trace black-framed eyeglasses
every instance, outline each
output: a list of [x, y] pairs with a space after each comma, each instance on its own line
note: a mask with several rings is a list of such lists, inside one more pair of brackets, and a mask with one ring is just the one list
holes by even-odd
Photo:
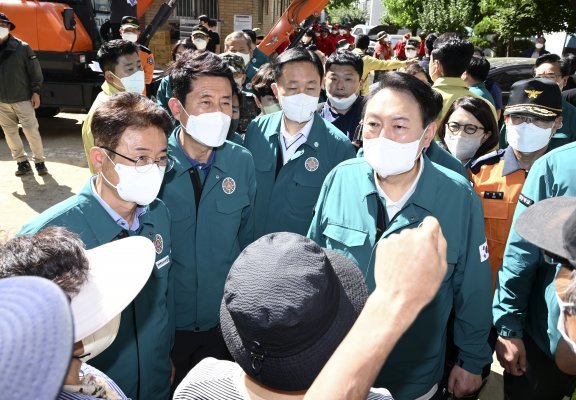
[[130, 158], [106, 147], [100, 147], [103, 149], [134, 163], [137, 172], [144, 173], [149, 171], [153, 164], [156, 164], [165, 173], [169, 171], [173, 168], [174, 164], [174, 160], [168, 156], [163, 156], [156, 160], [150, 157], [146, 156], [140, 156], [135, 159]]
[[555, 73], [551, 73], [537, 74], [536, 73], [532, 76], [535, 78], [544, 78], [554, 80], [561, 77], [562, 76]]
[[534, 116], [530, 116], [518, 114], [510, 114], [509, 117], [513, 125], [518, 125], [522, 123], [533, 124], [541, 128], [549, 128], [554, 121], [548, 121]]
[[474, 134], [479, 130], [485, 131], [485, 128], [471, 124], [460, 124], [456, 122], [448, 122], [446, 125], [449, 130], [453, 133], [457, 133], [458, 132], [462, 129], [467, 134], [472, 135]]

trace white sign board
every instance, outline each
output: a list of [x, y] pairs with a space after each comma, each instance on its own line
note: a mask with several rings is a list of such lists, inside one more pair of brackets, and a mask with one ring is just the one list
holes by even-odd
[[252, 16], [250, 15], [234, 15], [234, 31], [240, 31], [246, 29], [252, 29]]

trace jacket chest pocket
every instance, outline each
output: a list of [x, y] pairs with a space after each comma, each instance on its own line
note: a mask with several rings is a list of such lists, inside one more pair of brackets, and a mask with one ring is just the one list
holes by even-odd
[[508, 237], [515, 205], [503, 199], [504, 200], [487, 199], [483, 198], [482, 203], [484, 212], [485, 228], [486, 238], [500, 243], [505, 243]]
[[339, 225], [331, 224], [327, 224], [326, 228], [324, 229], [323, 234], [327, 239], [328, 248], [343, 250], [349, 248], [363, 246], [366, 242], [369, 233], [363, 231], [350, 228]]
[[220, 199], [216, 200], [216, 210], [220, 213], [224, 214], [229, 215], [236, 213], [241, 213], [242, 209], [250, 204], [249, 198], [247, 194], [243, 194], [236, 196], [231, 196], [228, 198]]
[[296, 170], [294, 174], [291, 187], [286, 194], [288, 200], [293, 207], [311, 209], [315, 206], [317, 200], [324, 180], [324, 176], [317, 172], [302, 171]]

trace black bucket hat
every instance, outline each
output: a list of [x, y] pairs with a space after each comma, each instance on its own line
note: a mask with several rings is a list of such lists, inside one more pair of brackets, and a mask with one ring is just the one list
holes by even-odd
[[230, 271], [225, 285], [220, 317], [223, 336], [229, 350], [235, 360], [249, 376], [266, 386], [277, 390], [296, 391], [308, 389], [323, 367], [352, 326], [365, 303], [368, 294], [362, 273], [352, 261], [337, 252], [321, 248], [314, 242], [298, 234], [283, 232], [266, 235], [247, 247], [235, 261]]
[[549, 79], [543, 78], [534, 78], [519, 81], [513, 84], [510, 90], [510, 94], [509, 99], [504, 111], [504, 115], [517, 114], [522, 114], [531, 115], [546, 120], [554, 120], [562, 111], [562, 95], [557, 83]]
[[10, 31], [15, 29], [15, 27], [16, 27], [14, 23], [10, 21], [6, 14], [0, 12], [0, 21], [2, 21], [6, 22], [10, 24]]
[[551, 254], [559, 257], [569, 263], [572, 268], [576, 268], [576, 197], [567, 197], [563, 196], [546, 199], [534, 204], [526, 209], [519, 217], [516, 223], [515, 228], [518, 234], [531, 243]]

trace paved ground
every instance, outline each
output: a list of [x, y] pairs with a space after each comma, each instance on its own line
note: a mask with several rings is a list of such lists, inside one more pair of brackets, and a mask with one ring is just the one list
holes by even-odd
[[[15, 177], [16, 164], [12, 159], [4, 139], [0, 139], [0, 240], [9, 238], [15, 235], [22, 225], [49, 207], [65, 199], [78, 192], [85, 183], [89, 175], [81, 140], [81, 126], [86, 114], [72, 114], [62, 113], [53, 118], [39, 119], [40, 131], [43, 139], [47, 160], [46, 164], [50, 172], [48, 176], [27, 175], [23, 177]], [[480, 397], [481, 400], [503, 400], [502, 391], [502, 371], [496, 359], [493, 364], [493, 371]]]

